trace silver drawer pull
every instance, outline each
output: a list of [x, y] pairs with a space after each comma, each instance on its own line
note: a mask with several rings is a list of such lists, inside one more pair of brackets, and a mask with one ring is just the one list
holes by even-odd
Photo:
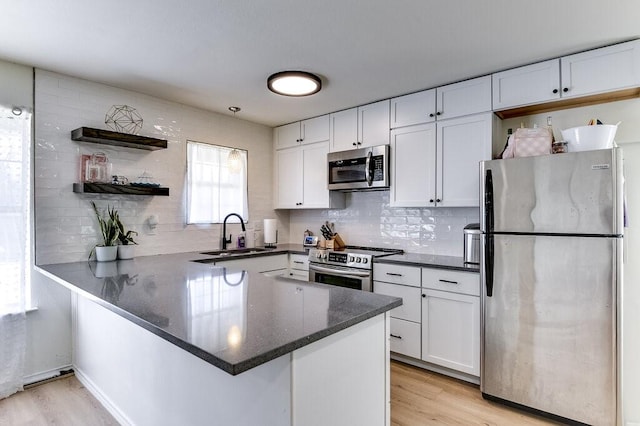
[[402, 337], [398, 335], [390, 334], [390, 338], [391, 337], [398, 339], [402, 339]]
[[396, 276], [400, 277], [404, 275], [397, 273], [393, 273], [387, 272], [386, 274], [390, 276]]
[[441, 279], [439, 281], [444, 283], [451, 284], [455, 284], [457, 285], [458, 283], [459, 282], [447, 280]]
[[304, 262], [302, 261], [293, 261], [293, 263], [300, 264], [304, 264]]

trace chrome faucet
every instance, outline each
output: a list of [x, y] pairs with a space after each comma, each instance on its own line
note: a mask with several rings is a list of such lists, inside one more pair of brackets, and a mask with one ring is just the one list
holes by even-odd
[[239, 214], [235, 213], [230, 213], [224, 218], [223, 225], [222, 246], [222, 250], [226, 250], [228, 244], [232, 242], [232, 237], [231, 233], [228, 240], [226, 237], [226, 229], [227, 221], [230, 216], [236, 216], [240, 221], [241, 227], [243, 232], [247, 231], [246, 230], [244, 222], [242, 218]]

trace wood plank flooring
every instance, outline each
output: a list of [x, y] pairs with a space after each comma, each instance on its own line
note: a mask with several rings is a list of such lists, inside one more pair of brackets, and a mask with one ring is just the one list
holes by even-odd
[[[484, 400], [477, 386], [401, 363], [393, 361], [391, 365], [391, 426], [459, 425], [514, 426], [555, 425], [559, 424], [536, 416]], [[33, 426], [57, 424], [74, 426], [119, 425], [116, 421], [74, 376], [71, 376], [33, 387], [0, 401], [0, 426]]]
[[74, 375], [73, 375], [32, 387], [0, 401], [0, 426], [38, 426], [43, 425], [88, 426], [99, 425], [110, 426], [119, 424], [111, 415], [89, 392], [77, 379]]
[[405, 364], [392, 361], [391, 366], [391, 426], [459, 425], [510, 426], [559, 425], [556, 423], [522, 411], [484, 400], [478, 386]]

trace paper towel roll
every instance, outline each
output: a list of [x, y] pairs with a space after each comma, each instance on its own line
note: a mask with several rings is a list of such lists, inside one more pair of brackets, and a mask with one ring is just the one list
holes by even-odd
[[272, 246], [276, 244], [277, 240], [277, 236], [276, 219], [264, 219], [264, 240], [265, 246]]

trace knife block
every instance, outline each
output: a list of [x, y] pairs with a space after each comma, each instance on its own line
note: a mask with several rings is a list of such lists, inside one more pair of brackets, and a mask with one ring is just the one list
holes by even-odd
[[326, 240], [325, 243], [325, 247], [328, 249], [338, 250], [346, 247], [346, 245], [342, 238], [341, 238], [339, 234], [336, 233], [330, 240]]

